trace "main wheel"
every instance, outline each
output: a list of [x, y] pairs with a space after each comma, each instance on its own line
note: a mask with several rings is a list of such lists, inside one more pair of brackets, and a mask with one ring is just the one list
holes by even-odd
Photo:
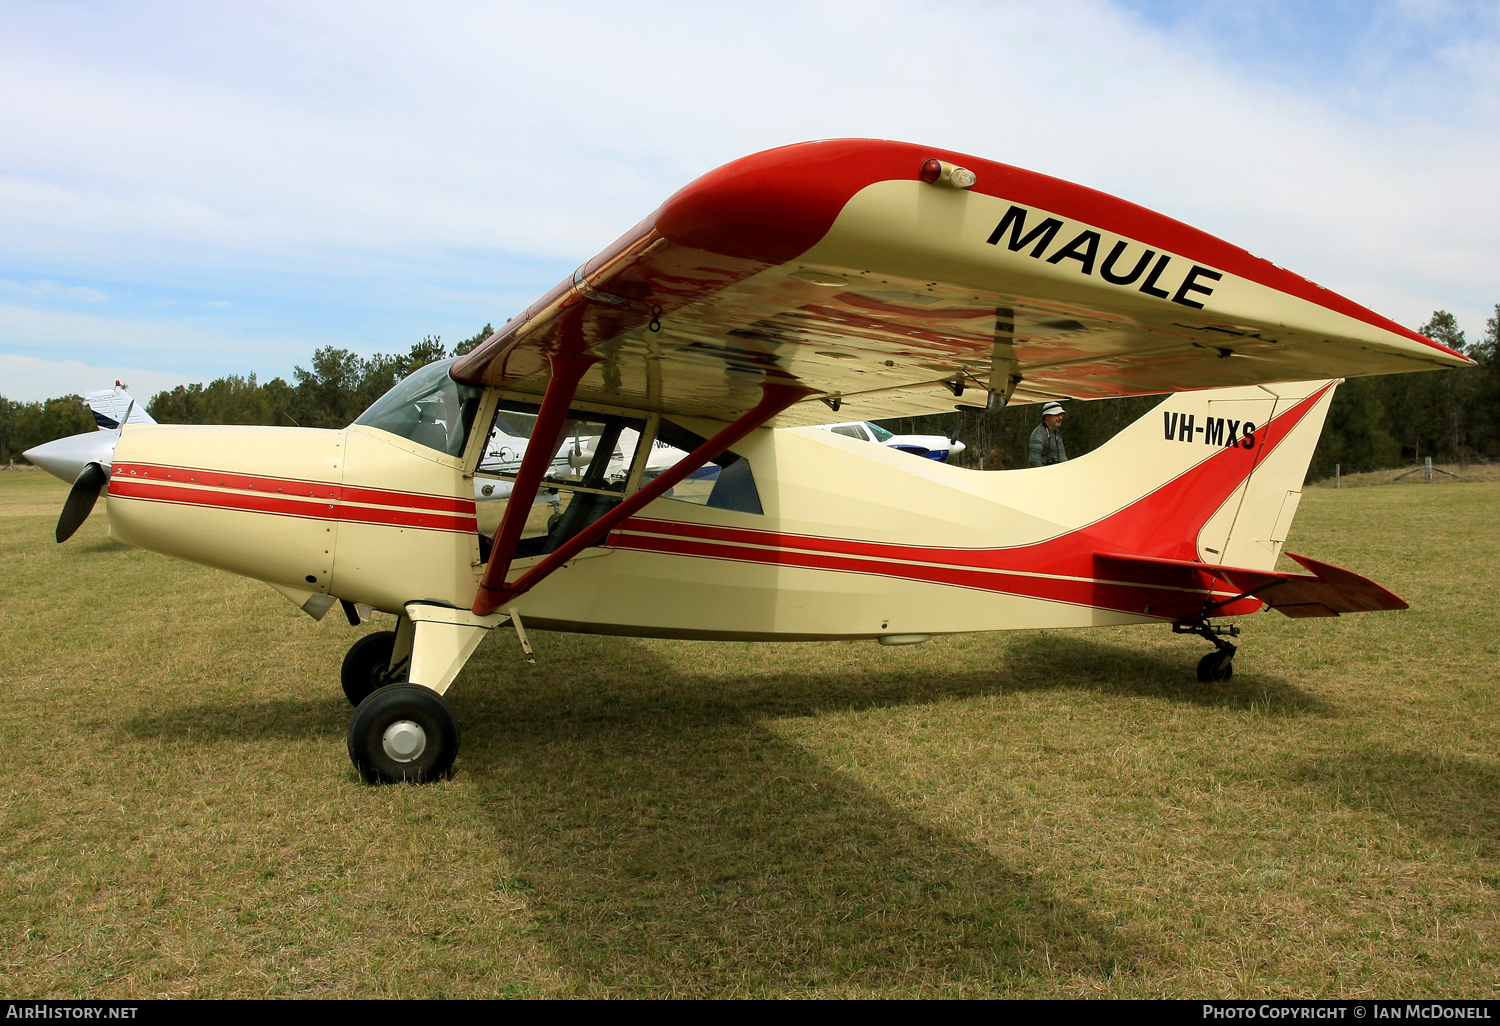
[[1233, 652], [1226, 653], [1216, 650], [1204, 656], [1200, 661], [1197, 667], [1197, 677], [1199, 681], [1205, 682], [1226, 681], [1232, 678], [1233, 672]]
[[392, 631], [381, 631], [363, 636], [353, 644], [346, 654], [341, 667], [341, 682], [344, 693], [352, 705], [357, 707], [371, 694], [386, 683], [383, 675], [387, 672], [394, 648], [396, 633]]
[[448, 703], [437, 693], [420, 685], [392, 684], [381, 688], [359, 705], [351, 720], [348, 732], [348, 751], [355, 768], [367, 783], [421, 782], [440, 779], [449, 774], [459, 748], [460, 738], [457, 722]]

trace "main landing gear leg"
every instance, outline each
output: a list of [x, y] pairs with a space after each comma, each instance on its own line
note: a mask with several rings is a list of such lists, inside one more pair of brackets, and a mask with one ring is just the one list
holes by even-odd
[[[348, 752], [356, 769], [367, 783], [422, 782], [444, 778], [451, 771], [460, 743], [459, 729], [452, 709], [443, 696], [486, 632], [505, 620], [504, 615], [477, 617], [471, 611], [411, 602], [395, 634], [380, 646], [388, 667], [404, 663], [401, 679], [374, 688], [359, 701], [348, 730]], [[370, 663], [379, 659], [371, 642]], [[356, 656], [353, 648], [345, 664]], [[356, 680], [362, 683], [367, 679], [356, 674]]]
[[1205, 619], [1187, 623], [1173, 623], [1173, 633], [1199, 635], [1214, 644], [1215, 650], [1202, 657], [1197, 667], [1197, 679], [1203, 682], [1227, 681], [1233, 677], [1233, 660], [1238, 647], [1226, 639], [1238, 637], [1241, 631], [1234, 625], [1214, 625]]

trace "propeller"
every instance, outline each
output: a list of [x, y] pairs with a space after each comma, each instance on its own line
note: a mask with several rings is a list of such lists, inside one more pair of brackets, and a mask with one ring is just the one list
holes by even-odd
[[87, 464], [74, 482], [63, 508], [56, 529], [56, 539], [59, 544], [71, 537], [87, 518], [95, 505], [100, 491], [108, 483], [108, 475], [100, 464], [92, 462]]

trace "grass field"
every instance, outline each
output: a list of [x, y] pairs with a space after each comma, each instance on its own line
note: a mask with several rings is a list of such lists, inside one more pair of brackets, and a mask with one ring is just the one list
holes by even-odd
[[449, 693], [466, 734], [455, 778], [433, 787], [360, 785], [343, 751], [348, 709], [337, 684], [338, 662], [356, 634], [336, 613], [316, 624], [263, 585], [108, 543], [102, 506], [68, 545], [50, 539], [65, 487], [39, 473], [0, 474], [0, 609], [5, 637], [0, 885], [0, 989], [9, 996], [1094, 995], [1500, 996], [1500, 756], [1497, 752], [1498, 483], [1309, 491], [1291, 548], [1369, 574], [1411, 601], [1409, 611], [1294, 622], [1271, 613], [1247, 619], [1233, 682], [1202, 686], [1192, 672], [1204, 645], [1160, 627], [956, 637], [905, 650], [860, 643], [762, 646], [535, 635], [539, 667], [527, 670], [510, 635], [491, 637]]

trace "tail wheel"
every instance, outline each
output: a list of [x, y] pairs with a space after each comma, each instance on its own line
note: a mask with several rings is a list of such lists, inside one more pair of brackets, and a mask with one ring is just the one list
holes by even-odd
[[382, 631], [366, 635], [354, 643], [346, 654], [341, 667], [341, 682], [343, 690], [350, 703], [357, 707], [376, 690], [387, 683], [386, 677], [393, 652], [396, 636], [395, 631]]
[[1205, 655], [1200, 661], [1197, 668], [1197, 677], [1199, 681], [1206, 682], [1226, 681], [1231, 679], [1233, 675], [1233, 649], [1227, 652], [1216, 650]]
[[355, 768], [367, 783], [423, 782], [444, 778], [451, 771], [460, 743], [458, 726], [450, 706], [439, 694], [420, 685], [392, 684], [379, 689], [359, 705], [351, 720], [348, 732], [348, 751]]

